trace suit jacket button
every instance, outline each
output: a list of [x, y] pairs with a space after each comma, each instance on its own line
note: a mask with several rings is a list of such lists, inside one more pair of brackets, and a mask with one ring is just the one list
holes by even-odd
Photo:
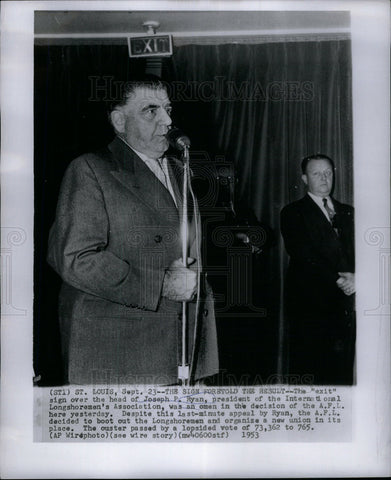
[[162, 237], [161, 235], [157, 235], [154, 237], [154, 241], [157, 243], [160, 243], [162, 241]]
[[206, 318], [208, 315], [208, 309], [204, 309], [203, 314]]

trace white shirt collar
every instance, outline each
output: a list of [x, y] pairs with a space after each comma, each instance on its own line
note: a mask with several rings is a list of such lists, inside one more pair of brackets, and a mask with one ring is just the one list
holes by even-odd
[[323, 199], [326, 198], [329, 206], [332, 210], [335, 210], [331, 199], [330, 196], [325, 196], [323, 197], [317, 196], [308, 191], [307, 193], [320, 208], [324, 209]]

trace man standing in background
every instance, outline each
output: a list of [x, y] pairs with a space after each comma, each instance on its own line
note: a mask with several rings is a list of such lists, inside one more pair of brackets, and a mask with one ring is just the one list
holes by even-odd
[[281, 212], [281, 230], [287, 252], [290, 258], [286, 281], [285, 304], [285, 311], [289, 324], [289, 366], [290, 376], [299, 377], [298, 383], [349, 385], [353, 384], [353, 370], [355, 343], [354, 278], [354, 211], [352, 207], [341, 203], [331, 197], [334, 181], [334, 162], [327, 155], [318, 154], [305, 157], [301, 164], [303, 181], [309, 190], [303, 198], [284, 207]]

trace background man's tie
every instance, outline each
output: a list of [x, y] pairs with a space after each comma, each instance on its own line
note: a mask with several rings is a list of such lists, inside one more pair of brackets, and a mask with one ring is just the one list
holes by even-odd
[[333, 219], [335, 215], [335, 212], [331, 209], [329, 205], [328, 206], [327, 198], [323, 198], [323, 201], [324, 207], [328, 215], [329, 219], [331, 223], [332, 225], [333, 223]]
[[335, 225], [334, 218], [336, 214], [335, 211], [332, 210], [328, 204], [327, 198], [323, 198], [323, 203], [331, 224], [333, 227], [336, 234], [339, 235], [339, 234], [338, 230]]

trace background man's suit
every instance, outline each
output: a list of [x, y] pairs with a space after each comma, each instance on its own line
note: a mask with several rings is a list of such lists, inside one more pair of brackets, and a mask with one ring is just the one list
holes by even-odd
[[[177, 382], [177, 366], [180, 362], [180, 316], [182, 304], [162, 297], [161, 293], [165, 269], [176, 259], [181, 258], [180, 218], [181, 206], [180, 179], [175, 179], [174, 170], [178, 171], [178, 165], [170, 162], [170, 179], [176, 194], [178, 209], [167, 190], [132, 149], [117, 137], [107, 148], [96, 154], [83, 155], [71, 163], [65, 175], [61, 189], [55, 222], [50, 233], [48, 261], [64, 281], [60, 295], [59, 310], [64, 361], [70, 383], [153, 383], [168, 384]], [[213, 304], [210, 293], [201, 307], [194, 369], [195, 379], [217, 373], [217, 345]], [[192, 352], [194, 333], [193, 314], [194, 304], [190, 304], [188, 349]], [[190, 257], [196, 257], [196, 249], [193, 218], [190, 230]]]
[[354, 295], [346, 296], [337, 285], [338, 272], [354, 272], [354, 212], [352, 207], [332, 199], [336, 215], [334, 219], [338, 234], [321, 210], [308, 194], [305, 197], [286, 206], [281, 212], [281, 230], [290, 260], [287, 274], [286, 285], [285, 307], [290, 329], [290, 374], [308, 375], [313, 376], [314, 383], [323, 384], [352, 384], [355, 332]]

